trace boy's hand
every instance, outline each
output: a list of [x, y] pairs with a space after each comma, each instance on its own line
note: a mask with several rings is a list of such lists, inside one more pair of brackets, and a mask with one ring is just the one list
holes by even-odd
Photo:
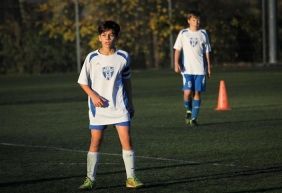
[[91, 96], [91, 100], [93, 101], [95, 107], [105, 107], [106, 106], [107, 100], [102, 97], [96, 95], [92, 95], [94, 96]]
[[[207, 73], [207, 77], [210, 78], [211, 76], [211, 67], [208, 67]], [[209, 66], [210, 66], [210, 65], [209, 64]]]
[[212, 72], [208, 71], [207, 76], [209, 79], [211, 77], [211, 73]]

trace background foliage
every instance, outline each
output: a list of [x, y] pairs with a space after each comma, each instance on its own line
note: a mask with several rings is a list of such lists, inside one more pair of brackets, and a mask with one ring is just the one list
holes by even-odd
[[[262, 61], [262, 41], [261, 0], [244, 0], [232, 1], [216, 0], [212, 2], [203, 0], [172, 0], [172, 20], [169, 19], [168, 6], [168, 0], [79, 0], [81, 48], [82, 60], [92, 50], [99, 46], [96, 29], [99, 22], [108, 19], [115, 20], [121, 25], [122, 31], [118, 47], [129, 51], [133, 61], [133, 68], [165, 68], [170, 67], [169, 42], [169, 37], [171, 33], [174, 41], [180, 29], [187, 27], [185, 18], [188, 10], [193, 9], [201, 10], [202, 16], [202, 27], [207, 29], [209, 33], [213, 50], [213, 65], [242, 62], [255, 63]], [[0, 73], [42, 73], [76, 71], [75, 36], [75, 6], [73, 0], [3, 0], [0, 5], [1, 9], [0, 22]], [[281, 15], [278, 11], [278, 28], [281, 24]], [[282, 8], [282, 3], [278, 1], [278, 9]], [[282, 32], [279, 27], [278, 38]]]

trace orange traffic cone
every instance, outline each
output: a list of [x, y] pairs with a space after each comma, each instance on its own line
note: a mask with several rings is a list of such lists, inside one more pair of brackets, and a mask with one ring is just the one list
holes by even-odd
[[225, 83], [222, 79], [220, 82], [219, 92], [218, 99], [218, 104], [216, 109], [214, 110], [222, 111], [231, 110], [230, 106], [229, 106], [227, 93], [225, 85]]

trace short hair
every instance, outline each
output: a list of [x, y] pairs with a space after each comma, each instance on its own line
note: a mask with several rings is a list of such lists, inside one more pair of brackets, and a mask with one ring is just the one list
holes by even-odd
[[200, 18], [200, 12], [195, 10], [190, 10], [192, 11], [189, 11], [187, 15], [187, 19], [190, 19], [192, 17]]
[[119, 24], [116, 23], [116, 22], [109, 20], [105, 21], [104, 21], [100, 23], [98, 27], [98, 31], [99, 35], [106, 31], [111, 30], [112, 30], [115, 36], [118, 36], [120, 31], [120, 27]]

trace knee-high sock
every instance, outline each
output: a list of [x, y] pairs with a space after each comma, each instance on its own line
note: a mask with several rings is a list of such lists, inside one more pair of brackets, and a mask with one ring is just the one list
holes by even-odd
[[134, 178], [135, 176], [135, 162], [134, 164], [135, 160], [134, 160], [135, 158], [134, 151], [132, 150], [122, 150], [122, 154], [125, 166], [127, 178]]
[[95, 180], [96, 176], [97, 165], [99, 158], [99, 153], [97, 152], [88, 152], [87, 157], [87, 177], [91, 179], [93, 181]]
[[192, 104], [191, 100], [187, 100], [187, 102], [185, 99], [184, 104], [184, 108], [188, 111], [192, 111]]
[[192, 105], [192, 119], [197, 119], [199, 112], [201, 104], [201, 100], [193, 100]]

